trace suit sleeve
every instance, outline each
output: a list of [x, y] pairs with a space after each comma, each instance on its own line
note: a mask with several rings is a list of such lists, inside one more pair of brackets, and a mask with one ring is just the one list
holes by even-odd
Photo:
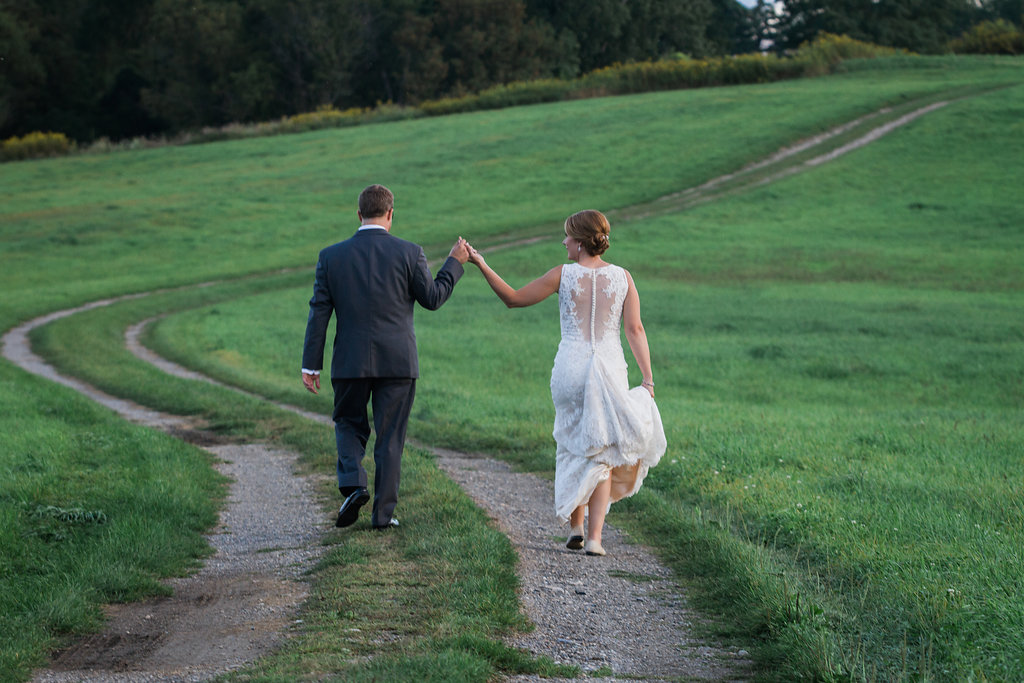
[[439, 270], [436, 277], [431, 276], [424, 252], [419, 248], [418, 259], [413, 273], [412, 286], [412, 296], [420, 305], [429, 310], [437, 310], [445, 303], [450, 296], [456, 283], [460, 279], [464, 272], [463, 266], [455, 259], [449, 256]]
[[334, 309], [333, 301], [327, 283], [327, 271], [324, 257], [322, 253], [317, 262], [313, 295], [309, 302], [309, 312], [305, 335], [302, 362], [302, 368], [313, 370], [322, 370], [327, 328], [330, 318]]

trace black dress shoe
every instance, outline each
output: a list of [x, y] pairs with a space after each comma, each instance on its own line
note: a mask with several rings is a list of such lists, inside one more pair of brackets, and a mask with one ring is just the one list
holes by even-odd
[[350, 494], [345, 500], [340, 508], [336, 522], [336, 527], [347, 527], [354, 523], [358, 518], [360, 508], [369, 501], [369, 495], [367, 489], [363, 488], [359, 488]]
[[381, 531], [399, 527], [399, 522], [396, 518], [392, 518], [387, 524], [380, 526], [375, 525], [372, 527], [374, 530]]

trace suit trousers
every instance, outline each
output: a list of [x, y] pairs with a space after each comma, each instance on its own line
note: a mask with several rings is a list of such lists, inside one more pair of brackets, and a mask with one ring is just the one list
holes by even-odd
[[373, 510], [371, 520], [372, 526], [385, 526], [390, 522], [398, 499], [401, 463], [409, 417], [414, 400], [416, 379], [410, 378], [332, 378], [334, 393], [334, 420], [338, 455], [337, 464], [338, 487], [344, 492], [352, 487], [367, 487], [367, 474], [362, 464], [370, 432], [367, 406], [371, 404], [375, 434], [374, 457], [375, 468]]

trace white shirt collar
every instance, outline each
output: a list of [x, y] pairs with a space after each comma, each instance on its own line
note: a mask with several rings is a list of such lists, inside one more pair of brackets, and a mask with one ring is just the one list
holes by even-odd
[[371, 229], [381, 229], [387, 231], [387, 229], [383, 226], [375, 224], [367, 224], [359, 227], [358, 230], [359, 231]]

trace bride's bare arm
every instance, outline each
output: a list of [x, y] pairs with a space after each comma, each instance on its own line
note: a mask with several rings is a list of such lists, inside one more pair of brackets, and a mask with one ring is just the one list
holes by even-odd
[[627, 341], [641, 371], [643, 387], [647, 388], [652, 397], [654, 396], [654, 387], [649, 348], [645, 330], [641, 321], [639, 296], [631, 275], [627, 271], [628, 289], [623, 310], [623, 322]]
[[481, 255], [476, 250], [471, 248], [469, 261], [479, 267], [486, 281], [499, 298], [510, 308], [530, 306], [540, 302], [558, 290], [560, 282], [561, 266], [556, 266], [540, 277], [521, 288], [517, 290], [508, 285], [495, 271], [488, 266]]

